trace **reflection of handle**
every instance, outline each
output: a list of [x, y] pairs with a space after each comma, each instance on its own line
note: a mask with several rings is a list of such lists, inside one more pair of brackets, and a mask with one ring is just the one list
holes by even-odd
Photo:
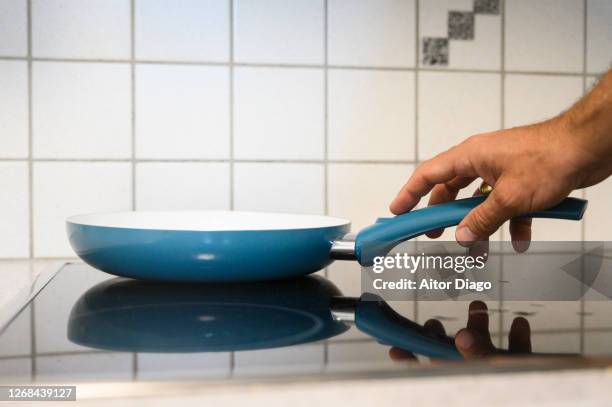
[[361, 296], [355, 310], [355, 323], [358, 328], [365, 333], [376, 338], [380, 342], [386, 345], [395, 346], [414, 353], [438, 359], [463, 359], [455, 347], [453, 339], [448, 337], [439, 338], [431, 335], [420, 325], [403, 317], [396, 312], [378, 296], [370, 293], [366, 293]]
[[[411, 211], [401, 215], [378, 222], [361, 230], [356, 237], [355, 246], [355, 253], [361, 265], [368, 266], [372, 265], [374, 257], [387, 255], [388, 251], [401, 242], [415, 237], [432, 230], [453, 226], [458, 224], [471, 210], [484, 201], [485, 196], [479, 196], [454, 201]], [[581, 220], [587, 205], [587, 201], [575, 198], [567, 198], [555, 206], [543, 211], [533, 212], [522, 216], [532, 218], [552, 218], [572, 220]]]

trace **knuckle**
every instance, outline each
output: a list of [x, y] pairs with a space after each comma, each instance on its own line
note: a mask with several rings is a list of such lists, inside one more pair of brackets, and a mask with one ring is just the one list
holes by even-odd
[[462, 144], [472, 147], [473, 146], [476, 144], [479, 144], [482, 139], [482, 136], [479, 134], [475, 134], [477, 135], [472, 135], [466, 138]]
[[499, 208], [502, 212], [507, 213], [516, 213], [520, 209], [522, 200], [523, 198], [519, 194], [503, 189], [495, 191], [490, 197], [497, 208]]

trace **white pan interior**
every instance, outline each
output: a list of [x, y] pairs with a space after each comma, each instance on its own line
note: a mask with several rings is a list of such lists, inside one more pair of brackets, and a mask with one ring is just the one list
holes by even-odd
[[345, 225], [351, 223], [345, 219], [325, 216], [256, 212], [220, 211], [166, 211], [148, 212], [123, 212], [77, 215], [67, 219], [68, 223], [94, 226], [120, 228], [162, 230], [203, 231], [289, 230], [331, 227]]

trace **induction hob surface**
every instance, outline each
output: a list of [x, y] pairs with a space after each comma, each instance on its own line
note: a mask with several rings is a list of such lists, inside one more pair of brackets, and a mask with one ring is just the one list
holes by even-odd
[[[474, 369], [474, 365], [456, 363], [446, 370], [421, 359], [406, 358], [399, 362], [390, 358], [389, 347], [358, 331], [355, 327], [332, 318], [325, 297], [343, 295], [336, 286], [322, 277], [313, 277], [281, 282], [244, 284], [186, 285], [137, 281], [115, 277], [80, 263], [64, 265], [43, 289], [21, 310], [0, 335], [0, 383], [52, 382], [57, 383], [169, 380], [178, 381], [225, 381], [314, 378], [318, 379], [349, 376], [374, 377], [466, 372]], [[507, 318], [517, 315], [533, 316], [532, 341], [536, 351], [604, 355], [612, 354], [612, 307], [609, 302], [498, 303], [490, 306], [492, 341], [500, 346], [506, 345]], [[447, 333], [451, 334], [464, 323], [467, 304], [459, 302], [416, 302], [408, 304], [394, 303], [401, 313], [411, 306], [408, 317], [414, 318], [418, 306], [421, 321], [434, 316], [447, 326]], [[558, 315], [558, 322], [552, 321], [545, 315]], [[496, 363], [491, 369], [498, 370], [502, 365]]]

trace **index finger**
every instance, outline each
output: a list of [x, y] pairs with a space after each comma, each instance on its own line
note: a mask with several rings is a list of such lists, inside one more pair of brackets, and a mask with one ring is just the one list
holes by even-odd
[[466, 165], [466, 158], [461, 155], [462, 148], [454, 147], [419, 165], [391, 204], [390, 209], [392, 213], [399, 214], [411, 210], [419, 201], [424, 196], [437, 184], [448, 182], [457, 176], [468, 177], [475, 177], [478, 175], [472, 170], [470, 165]]

